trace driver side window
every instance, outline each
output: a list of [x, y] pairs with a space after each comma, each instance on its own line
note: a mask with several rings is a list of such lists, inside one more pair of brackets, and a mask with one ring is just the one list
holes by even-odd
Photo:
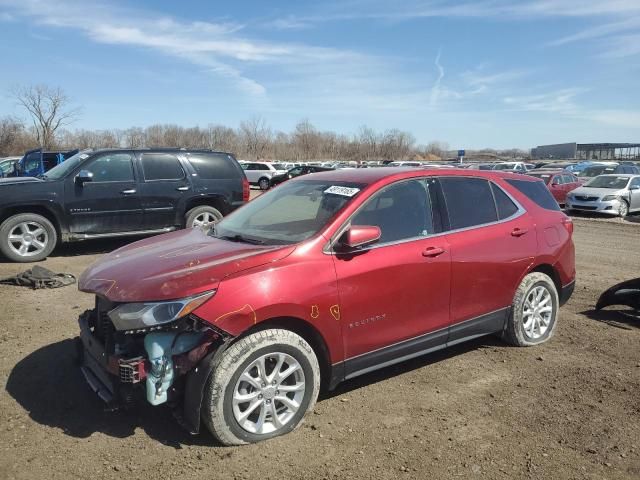
[[351, 225], [362, 226], [378, 226], [382, 232], [379, 244], [389, 243], [414, 238], [423, 237], [433, 232], [433, 225], [429, 192], [427, 183], [423, 180], [410, 180], [400, 182], [390, 186], [373, 196], [356, 215], [352, 218]]
[[123, 182], [134, 181], [134, 177], [132, 165], [132, 158], [130, 154], [126, 153], [114, 153], [102, 156], [96, 159], [89, 164], [86, 169], [93, 174], [93, 179], [92, 183], [101, 182]]

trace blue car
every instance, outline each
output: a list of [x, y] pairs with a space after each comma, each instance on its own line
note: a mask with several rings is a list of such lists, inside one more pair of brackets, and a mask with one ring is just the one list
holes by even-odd
[[5, 175], [8, 177], [37, 177], [44, 174], [49, 170], [63, 162], [65, 160], [78, 152], [78, 150], [64, 151], [52, 151], [46, 152], [41, 149], [35, 149], [26, 152], [24, 156], [19, 161], [15, 162], [13, 170]]

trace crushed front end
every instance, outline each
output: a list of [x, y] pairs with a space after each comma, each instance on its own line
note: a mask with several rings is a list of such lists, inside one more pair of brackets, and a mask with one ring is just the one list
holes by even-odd
[[[110, 408], [117, 409], [145, 401], [153, 405], [169, 404], [180, 421], [190, 414], [191, 420], [183, 423], [194, 434], [199, 428], [199, 401], [204, 382], [195, 382], [197, 387], [187, 386], [189, 376], [203, 376], [193, 373], [198, 371], [197, 367], [223, 345], [229, 336], [190, 313], [212, 296], [214, 292], [177, 301], [149, 303], [115, 303], [96, 295], [95, 309], [84, 312], [79, 318], [80, 335], [77, 340], [79, 362], [81, 370], [88, 384]], [[193, 403], [197, 403], [197, 418], [193, 411]], [[190, 395], [195, 398], [184, 398]]]

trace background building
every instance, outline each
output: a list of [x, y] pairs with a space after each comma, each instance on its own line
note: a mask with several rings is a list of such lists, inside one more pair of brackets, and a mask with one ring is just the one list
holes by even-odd
[[592, 143], [586, 144], [566, 143], [560, 144], [537, 146], [531, 150], [531, 156], [535, 159], [567, 159], [590, 160], [640, 160], [640, 143]]

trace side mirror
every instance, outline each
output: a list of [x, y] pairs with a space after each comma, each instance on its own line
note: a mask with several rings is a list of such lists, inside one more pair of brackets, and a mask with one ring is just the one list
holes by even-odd
[[82, 186], [85, 184], [83, 183], [91, 182], [93, 179], [93, 173], [87, 170], [81, 170], [75, 178], [75, 181], [77, 185]]
[[340, 242], [339, 242], [341, 246], [349, 250], [356, 249], [375, 243], [381, 238], [381, 229], [377, 226], [351, 226], [342, 236]]

